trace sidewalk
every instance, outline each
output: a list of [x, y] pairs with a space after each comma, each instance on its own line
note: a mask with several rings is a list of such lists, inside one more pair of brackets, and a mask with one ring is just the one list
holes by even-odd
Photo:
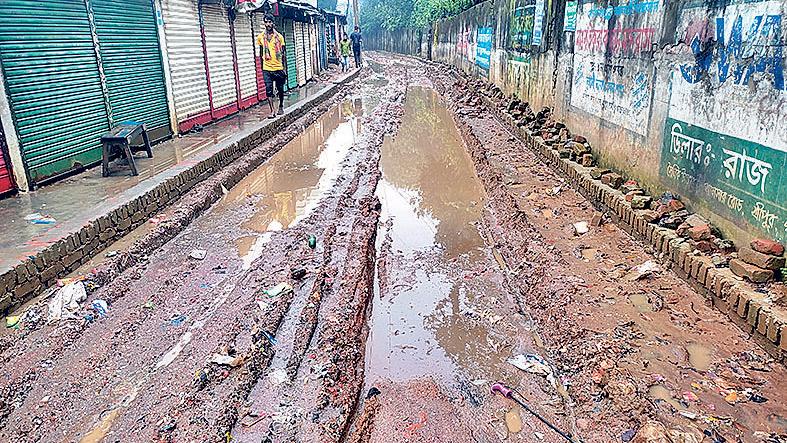
[[[328, 80], [313, 83], [294, 91], [285, 100], [285, 116], [268, 120], [269, 110], [267, 101], [207, 127], [200, 133], [187, 134], [154, 146], [154, 158], [136, 157], [139, 176], [131, 176], [129, 169], [119, 169], [110, 177], [102, 177], [101, 168], [96, 167], [36, 191], [0, 200], [0, 284], [0, 313], [23, 301], [31, 295], [51, 285], [54, 281], [130, 231], [151, 215], [254, 145], [263, 133], [293, 121], [314, 104], [331, 95], [342, 84], [353, 78], [358, 71], [351, 71]], [[53, 224], [36, 224], [24, 218], [36, 213], [54, 218]], [[103, 232], [106, 225], [114, 227], [110, 233]], [[70, 254], [81, 249], [78, 255]]]

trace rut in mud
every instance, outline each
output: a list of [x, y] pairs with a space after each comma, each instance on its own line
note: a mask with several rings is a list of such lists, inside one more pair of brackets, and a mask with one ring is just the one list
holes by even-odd
[[[412, 442], [564, 441], [513, 402], [490, 393], [490, 384], [500, 381], [514, 388], [548, 421], [584, 441], [630, 441], [636, 432], [669, 435], [670, 442], [728, 441], [769, 442], [786, 433], [785, 372], [666, 268], [645, 280], [628, 279], [629, 269], [651, 258], [645, 248], [609, 222], [577, 237], [570, 226], [595, 214], [593, 207], [527, 150], [484, 106], [477, 87], [438, 66], [399, 56], [374, 54], [357, 81], [255, 150], [269, 160], [258, 166], [244, 158], [214, 175], [175, 205], [78, 272], [97, 268], [88, 302], [102, 298], [110, 303], [108, 317], [46, 323], [46, 299], [29, 306], [29, 327], [4, 333], [0, 378], [0, 440], [9, 441]], [[727, 402], [716, 388], [721, 385], [757, 392], [766, 402]], [[242, 170], [245, 177], [225, 191], [222, 180]], [[166, 243], [152, 241], [164, 229], [170, 234]], [[193, 250], [205, 250], [205, 259], [189, 258]], [[211, 206], [213, 192], [222, 196]]]

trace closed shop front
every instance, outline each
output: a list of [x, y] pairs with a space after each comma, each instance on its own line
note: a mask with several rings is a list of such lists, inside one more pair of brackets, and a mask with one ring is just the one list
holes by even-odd
[[307, 71], [306, 64], [306, 53], [304, 41], [303, 23], [299, 22], [294, 22], [294, 37], [296, 57], [297, 81], [298, 86], [302, 86], [306, 84], [306, 75]]
[[19, 148], [30, 179], [35, 183], [79, 167], [98, 162], [101, 157], [100, 136], [109, 129], [110, 122], [105, 101], [92, 34], [85, 3], [71, 0], [0, 0], [0, 60], [19, 142]]
[[251, 18], [249, 14], [245, 13], [238, 13], [233, 23], [239, 81], [241, 104], [242, 109], [250, 106], [258, 102], [258, 88], [255, 57], [255, 43], [253, 34]]
[[306, 23], [301, 23], [301, 40], [304, 51], [305, 82], [307, 82], [313, 78], [313, 61], [310, 37], [310, 25]]
[[256, 43], [256, 37], [262, 32], [264, 27], [262, 24], [262, 15], [258, 13], [251, 13], [250, 15], [254, 39], [255, 70], [258, 94], [257, 96], [259, 101], [262, 101], [266, 99], [266, 93], [263, 75], [261, 69], [262, 69], [261, 48]]
[[90, 0], [100, 51], [102, 68], [105, 77], [112, 122], [118, 124], [127, 121], [135, 121], [145, 123], [152, 139], [156, 140], [169, 137], [171, 132], [165, 80], [158, 40], [153, 3], [149, 0]]
[[8, 159], [8, 153], [7, 146], [3, 132], [2, 124], [0, 124], [0, 195], [3, 195], [15, 189], [12, 174], [10, 161]]
[[288, 74], [288, 89], [295, 89], [298, 85], [298, 73], [296, 59], [297, 59], [296, 54], [295, 31], [294, 33], [295, 25], [294, 21], [285, 19], [283, 22], [284, 33], [286, 45], [285, 51], [286, 50], [288, 65], [287, 64]]
[[162, 0], [162, 4], [166, 43], [176, 116], [180, 131], [187, 131], [198, 124], [203, 124], [212, 120], [211, 107], [204, 59], [199, 13], [196, 0]]
[[223, 5], [203, 4], [201, 8], [204, 29], [205, 47], [207, 58], [209, 86], [211, 93], [213, 119], [217, 119], [238, 111], [238, 102], [230, 25], [227, 10]]

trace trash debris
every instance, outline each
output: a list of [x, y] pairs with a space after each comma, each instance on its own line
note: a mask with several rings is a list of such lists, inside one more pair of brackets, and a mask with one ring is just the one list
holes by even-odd
[[155, 309], [155, 306], [153, 302], [149, 300], [142, 305], [143, 310], [144, 309]]
[[273, 345], [277, 345], [277, 340], [270, 334], [266, 331], [262, 331], [263, 336]]
[[223, 195], [225, 195], [229, 194], [229, 190], [226, 188], [224, 184], [221, 184], [221, 190]]
[[380, 394], [381, 392], [379, 389], [373, 386], [374, 387], [371, 387], [367, 393], [366, 397], [365, 397], [367, 400], [376, 396]]
[[558, 386], [552, 370], [543, 359], [543, 358], [535, 354], [521, 354], [508, 359], [507, 362], [524, 371], [535, 374], [544, 376], [555, 388]]
[[629, 442], [633, 439], [637, 432], [633, 429], [629, 429], [621, 434], [621, 440], [625, 443]]
[[109, 309], [108, 304], [105, 300], [97, 299], [92, 302], [90, 307], [97, 313], [100, 318], [106, 317]]
[[728, 403], [732, 405], [735, 405], [738, 401], [739, 397], [737, 391], [732, 390], [734, 391], [731, 391], [725, 395], [724, 400]]
[[10, 317], [6, 317], [6, 327], [8, 328], [19, 329], [20, 327], [20, 317], [18, 316], [8, 316]]
[[518, 412], [514, 409], [505, 412], [505, 422], [509, 433], [515, 434], [521, 432], [522, 428], [522, 422]]
[[660, 266], [654, 260], [649, 260], [633, 268], [630, 278], [630, 281], [636, 281], [651, 276], [652, 274], [661, 270]]
[[698, 402], [699, 400], [698, 396], [692, 392], [690, 391], [684, 391], [682, 395], [683, 400], [687, 402]]
[[180, 314], [175, 316], [169, 320], [169, 324], [173, 326], [180, 326], [185, 322], [187, 318], [186, 315]]
[[575, 233], [575, 235], [580, 236], [585, 234], [589, 232], [589, 223], [586, 221], [580, 221], [582, 222], [577, 222], [572, 225]]
[[25, 221], [29, 221], [33, 224], [44, 225], [52, 224], [56, 223], [56, 219], [48, 215], [43, 215], [39, 213], [33, 213], [24, 217]]
[[277, 369], [270, 373], [269, 377], [273, 386], [277, 386], [287, 381], [289, 377], [285, 369]]
[[202, 260], [206, 258], [207, 254], [207, 251], [202, 249], [193, 249], [189, 255], [190, 258], [198, 260]]
[[214, 354], [210, 360], [210, 362], [220, 365], [233, 367], [237, 367], [243, 364], [245, 359], [241, 356], [232, 356], [220, 354]]
[[49, 321], [70, 318], [76, 318], [76, 314], [80, 309], [79, 303], [85, 300], [87, 296], [85, 287], [83, 281], [75, 281], [65, 285], [56, 292], [50, 301], [48, 307], [48, 317]]
[[488, 380], [484, 379], [480, 379], [472, 381], [472, 384], [475, 386], [482, 386], [488, 384]]
[[293, 290], [292, 286], [284, 282], [282, 282], [273, 287], [263, 291], [263, 293], [269, 296], [273, 297], [285, 294]]
[[291, 277], [295, 280], [300, 280], [306, 276], [307, 272], [305, 269], [301, 268], [297, 269], [295, 269], [291, 271]]
[[308, 245], [311, 249], [315, 249], [316, 247], [317, 240], [315, 236], [313, 235], [309, 235], [308, 238]]

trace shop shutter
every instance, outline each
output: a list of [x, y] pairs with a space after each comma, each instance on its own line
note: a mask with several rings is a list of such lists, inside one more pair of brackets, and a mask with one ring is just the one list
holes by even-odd
[[0, 124], [0, 194], [4, 194], [14, 189], [15, 188], [11, 173], [11, 166], [7, 156], [7, 146], [3, 132], [2, 124]]
[[286, 49], [288, 64], [287, 68], [288, 70], [288, 89], [296, 89], [298, 85], [298, 76], [297, 65], [296, 48], [294, 26], [296, 23], [290, 20], [284, 20], [284, 26]]
[[330, 28], [326, 26], [325, 22], [320, 22], [318, 27], [319, 39], [319, 48], [321, 64], [321, 70], [327, 69], [328, 64], [327, 43], [326, 34]]
[[305, 48], [303, 38], [303, 32], [302, 30], [303, 24], [299, 22], [294, 22], [294, 37], [296, 56], [297, 80], [298, 86], [303, 86], [306, 82], [306, 63]]
[[21, 149], [32, 184], [74, 168], [98, 162], [101, 157], [100, 136], [110, 128], [90, 26], [84, 2], [71, 0], [0, 0], [0, 55], [12, 112], [14, 117]]
[[310, 24], [303, 23], [301, 27], [302, 37], [302, 43], [304, 47], [305, 59], [304, 63], [305, 67], [305, 83], [313, 79], [314, 72], [313, 67], [313, 60], [311, 39]]
[[247, 107], [257, 102], [257, 81], [255, 57], [255, 44], [252, 30], [250, 14], [242, 13], [238, 13], [233, 24], [234, 26], [237, 57], [238, 69], [240, 84], [242, 107]]
[[255, 66], [255, 70], [258, 94], [258, 99], [261, 101], [267, 99], [264, 81], [262, 74], [262, 64], [260, 48], [256, 43], [256, 39], [257, 35], [263, 32], [262, 17], [259, 13], [251, 13], [250, 15], [251, 19], [252, 33], [254, 39], [253, 44], [254, 48]]
[[128, 121], [136, 121], [145, 123], [153, 141], [171, 136], [166, 87], [158, 40], [153, 3], [149, 0], [90, 0], [100, 51], [102, 68], [105, 76], [113, 125]]
[[173, 90], [173, 95], [177, 119], [180, 131], [186, 131], [190, 129], [196, 124], [202, 124], [211, 120], [208, 86], [205, 68], [201, 34], [197, 4], [196, 0], [162, 0], [166, 45]]
[[219, 5], [202, 5], [202, 13], [207, 54], [209, 79], [212, 95], [214, 118], [220, 118], [233, 112], [237, 111], [237, 95], [235, 79], [235, 71], [229, 22], [226, 7]]

